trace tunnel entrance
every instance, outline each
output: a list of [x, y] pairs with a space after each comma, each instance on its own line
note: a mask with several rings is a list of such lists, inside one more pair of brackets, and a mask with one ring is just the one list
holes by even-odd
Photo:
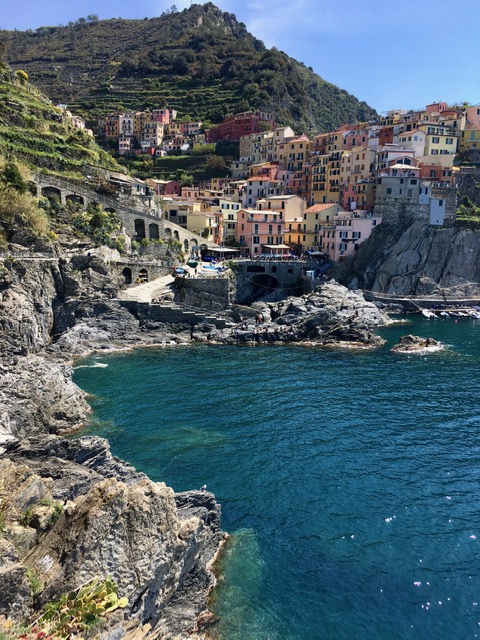
[[267, 295], [279, 287], [280, 285], [277, 279], [267, 273], [259, 273], [250, 280], [252, 287], [251, 294], [253, 300], [257, 300]]

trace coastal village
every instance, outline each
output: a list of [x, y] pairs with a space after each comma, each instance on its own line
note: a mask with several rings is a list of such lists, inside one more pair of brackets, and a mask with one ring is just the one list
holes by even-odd
[[[376, 121], [342, 125], [334, 131], [310, 137], [296, 134], [290, 126], [277, 126], [271, 114], [263, 111], [236, 113], [210, 129], [205, 129], [202, 122], [179, 121], [177, 111], [168, 108], [137, 112], [108, 114], [98, 122], [99, 139], [114, 141], [120, 156], [155, 157], [191, 154], [195, 146], [212, 146], [227, 142], [239, 144], [239, 158], [229, 166], [229, 176], [186, 186], [177, 180], [149, 178], [121, 185], [138, 196], [155, 200], [154, 211], [164, 218], [204, 237], [208, 245], [218, 245], [244, 256], [321, 254], [330, 261], [338, 262], [354, 256], [359, 246], [379, 223], [419, 220], [435, 226], [452, 225], [457, 204], [456, 189], [458, 180], [469, 171], [468, 167], [454, 165], [457, 157], [475, 157], [480, 151], [480, 106], [450, 106], [444, 102], [435, 102], [420, 110], [391, 110]], [[76, 127], [84, 128], [83, 120], [75, 118]]]
[[[315, 134], [289, 126], [298, 110], [287, 111], [272, 96], [272, 110], [243, 110], [264, 100], [236, 102], [245, 84], [218, 110], [189, 111], [178, 100], [182, 80], [171, 80], [172, 92], [136, 94], [135, 86], [151, 87], [153, 75], [132, 71], [131, 102], [119, 101], [109, 87], [81, 113], [100, 119], [86, 122], [68, 102], [79, 85], [59, 85], [55, 98], [40, 95], [25, 70], [4, 68], [0, 117], [0, 190], [3, 202], [0, 230], [0, 604], [0, 640], [46, 640], [113, 637], [138, 640], [222, 637], [413, 637], [467, 637], [477, 630], [476, 574], [478, 519], [475, 444], [478, 439], [476, 350], [480, 315], [480, 220], [479, 193], [480, 105], [434, 102], [418, 110], [391, 110], [369, 121], [344, 123], [333, 131]], [[112, 21], [112, 46], [125, 48], [124, 61], [101, 56], [130, 73], [135, 51], [122, 19]], [[96, 34], [97, 20], [91, 16], [65, 31], [73, 50], [88, 23]], [[171, 51], [161, 40], [166, 22], [150, 31], [151, 45]], [[150, 24], [135, 21], [141, 46], [146, 46]], [[212, 170], [189, 174], [192, 159]], [[211, 39], [235, 19], [225, 14]], [[367, 118], [373, 109], [341, 112]], [[176, 398], [185, 388], [194, 389], [185, 403]], [[46, 60], [48, 74], [62, 61]], [[237, 44], [240, 26], [227, 36]], [[401, 335], [409, 325], [421, 335]], [[290, 94], [303, 103], [294, 82]], [[419, 318], [390, 318], [406, 312]], [[36, 46], [39, 33], [27, 36]]]

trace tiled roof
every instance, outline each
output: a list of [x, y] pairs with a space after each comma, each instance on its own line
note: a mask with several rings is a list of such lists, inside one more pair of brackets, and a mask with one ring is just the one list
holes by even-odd
[[336, 203], [327, 203], [323, 204], [316, 204], [306, 209], [305, 213], [314, 212], [312, 213], [320, 212], [333, 206], [336, 206]]

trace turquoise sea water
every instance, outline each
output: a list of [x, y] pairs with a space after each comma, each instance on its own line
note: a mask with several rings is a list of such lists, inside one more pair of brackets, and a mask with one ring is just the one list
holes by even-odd
[[[450, 319], [433, 321], [417, 318], [414, 327], [395, 327], [383, 331], [390, 345], [374, 352], [342, 352], [292, 346], [239, 347], [203, 346], [168, 349], [148, 349], [86, 359], [75, 373], [75, 382], [93, 394], [94, 421], [87, 431], [108, 437], [114, 453], [178, 491], [207, 485], [222, 505], [222, 527], [233, 535], [222, 558], [220, 586], [215, 593], [215, 611], [222, 617], [216, 632], [221, 640], [322, 640], [463, 639], [480, 637], [480, 419], [478, 397], [480, 381], [480, 322]], [[426, 356], [402, 356], [389, 353], [388, 347], [408, 332], [437, 338], [451, 345], [447, 351]], [[88, 368], [100, 362], [109, 366]]]

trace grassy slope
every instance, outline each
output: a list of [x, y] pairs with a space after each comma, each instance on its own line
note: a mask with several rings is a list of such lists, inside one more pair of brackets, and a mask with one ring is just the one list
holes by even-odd
[[31, 168], [63, 175], [67, 177], [77, 178], [82, 176], [85, 165], [93, 165], [117, 170], [121, 169], [108, 154], [97, 146], [92, 137], [74, 128], [66, 116], [43, 95], [30, 84], [21, 84], [6, 67], [0, 67], [0, 156], [18, 161]]

